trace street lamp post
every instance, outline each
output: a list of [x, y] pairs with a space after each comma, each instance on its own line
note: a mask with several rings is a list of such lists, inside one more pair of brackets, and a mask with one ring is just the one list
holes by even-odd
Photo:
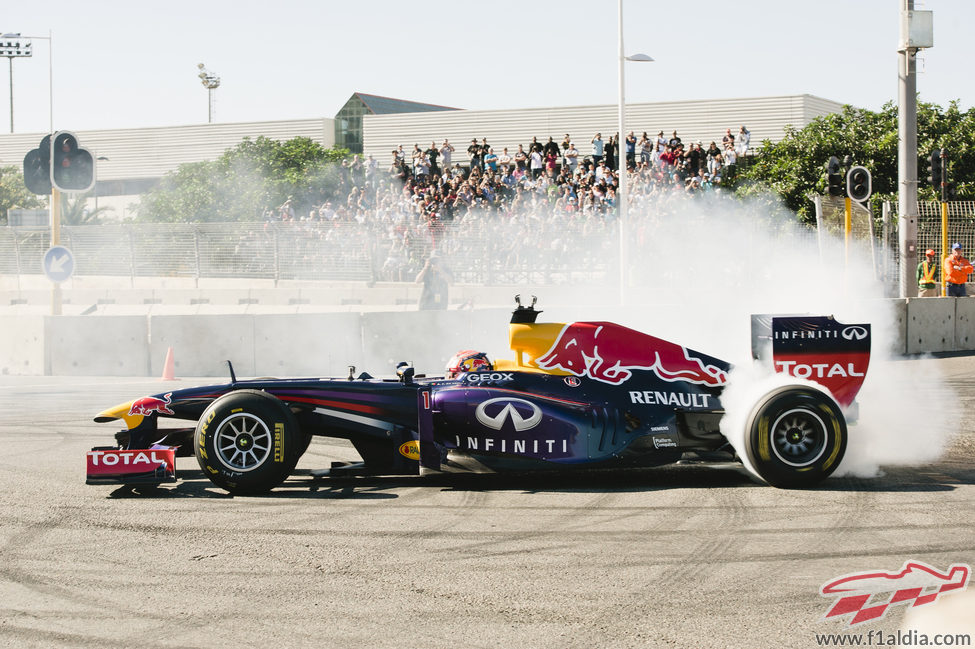
[[200, 71], [198, 75], [203, 86], [208, 89], [208, 123], [212, 123], [213, 103], [213, 91], [220, 86], [220, 78], [215, 74], [207, 70], [203, 63], [199, 63], [198, 68]]
[[628, 223], [627, 212], [628, 208], [627, 199], [627, 187], [628, 175], [625, 148], [626, 133], [625, 128], [625, 90], [624, 65], [625, 61], [648, 62], [655, 60], [645, 54], [636, 54], [626, 57], [624, 53], [623, 30], [623, 0], [618, 0], [618, 126], [619, 132], [616, 144], [616, 152], [619, 181], [617, 188], [617, 192], [620, 262], [620, 292], [621, 304], [626, 304], [626, 289], [628, 282], [627, 274], [628, 262], [626, 239], [626, 227]]
[[21, 39], [21, 33], [5, 33], [0, 38], [0, 56], [7, 57], [9, 64], [10, 123], [10, 133], [14, 133], [14, 114], [13, 81], [12, 77], [13, 71], [12, 64], [13, 58], [32, 56], [32, 44], [30, 40]]

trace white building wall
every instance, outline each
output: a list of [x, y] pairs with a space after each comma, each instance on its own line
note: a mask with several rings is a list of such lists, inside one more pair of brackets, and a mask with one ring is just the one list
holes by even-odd
[[[550, 135], [559, 143], [568, 132], [583, 156], [591, 154], [590, 140], [598, 130], [605, 140], [617, 130], [617, 106], [611, 105], [498, 110], [465, 110], [364, 116], [364, 151], [385, 165], [390, 161], [390, 151], [401, 143], [408, 152], [416, 142], [426, 149], [435, 140], [439, 146], [446, 137], [456, 146], [455, 161], [468, 162], [466, 151], [472, 137], [486, 138], [499, 155], [506, 145], [512, 154], [520, 142], [527, 147], [533, 135], [545, 143]], [[334, 118], [238, 123], [224, 123], [133, 129], [77, 131], [80, 142], [96, 156], [109, 158], [98, 162], [98, 181], [161, 177], [184, 163], [215, 159], [247, 137], [254, 139], [261, 135], [281, 141], [304, 135], [328, 148], [334, 145]], [[668, 136], [676, 129], [684, 142], [701, 140], [706, 146], [711, 140], [719, 141], [727, 127], [734, 132], [743, 124], [750, 130], [753, 147], [765, 140], [780, 141], [787, 123], [800, 128], [817, 116], [842, 110], [840, 103], [809, 95], [627, 104], [627, 130], [654, 134], [663, 129]], [[21, 166], [26, 152], [37, 147], [44, 133], [0, 134], [0, 164]]]
[[[286, 140], [301, 136], [310, 138], [328, 148], [334, 145], [334, 120], [330, 118], [240, 123], [220, 123], [184, 126], [109, 130], [76, 131], [79, 142], [96, 156], [109, 158], [97, 161], [97, 179], [101, 181], [125, 179], [158, 178], [175, 169], [181, 164], [216, 159], [226, 150], [237, 145], [246, 137], [254, 139], [262, 135], [274, 140]], [[0, 164], [22, 166], [24, 157], [28, 151], [37, 147], [45, 133], [0, 135]]]
[[[364, 154], [374, 156], [383, 166], [389, 162], [391, 150], [401, 143], [408, 154], [416, 143], [426, 150], [434, 140], [439, 145], [448, 138], [456, 149], [453, 160], [465, 164], [469, 159], [466, 150], [472, 138], [486, 138], [498, 155], [505, 146], [513, 154], [519, 143], [527, 147], [534, 135], [544, 144], [550, 136], [559, 144], [567, 132], [583, 156], [591, 154], [591, 138], [600, 131], [604, 141], [617, 132], [618, 110], [616, 105], [585, 106], [473, 111], [467, 110], [389, 115], [368, 115], [364, 117]], [[669, 137], [675, 129], [684, 142], [703, 141], [705, 148], [712, 140], [719, 143], [727, 128], [731, 128], [734, 135], [743, 124], [751, 133], [752, 146], [759, 146], [765, 138], [775, 143], [783, 138], [786, 124], [801, 128], [817, 116], [841, 111], [843, 104], [809, 95], [629, 104], [626, 111], [626, 128], [639, 136], [644, 130], [654, 137], [661, 129]]]

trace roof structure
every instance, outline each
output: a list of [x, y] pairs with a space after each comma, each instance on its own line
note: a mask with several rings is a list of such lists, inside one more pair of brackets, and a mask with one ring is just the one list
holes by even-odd
[[352, 94], [361, 100], [372, 115], [389, 114], [457, 110], [457, 108], [398, 99], [356, 92]]

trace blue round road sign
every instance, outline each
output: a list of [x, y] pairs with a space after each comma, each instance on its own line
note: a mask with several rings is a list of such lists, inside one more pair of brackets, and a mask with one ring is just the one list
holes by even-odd
[[45, 275], [52, 281], [58, 283], [62, 282], [69, 278], [72, 274], [74, 269], [74, 260], [73, 255], [68, 248], [61, 246], [53, 246], [48, 249], [44, 255], [42, 263]]

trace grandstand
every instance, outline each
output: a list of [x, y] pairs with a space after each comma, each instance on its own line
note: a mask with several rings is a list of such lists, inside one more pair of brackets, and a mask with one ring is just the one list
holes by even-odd
[[[334, 118], [322, 117], [308, 119], [239, 123], [224, 123], [108, 130], [76, 131], [80, 141], [99, 158], [97, 181], [92, 197], [120, 207], [122, 212], [165, 174], [174, 171], [180, 164], [215, 159], [224, 151], [237, 145], [246, 137], [255, 138], [262, 135], [278, 141], [305, 136], [327, 147], [339, 144], [375, 157], [382, 164], [388, 164], [390, 151], [399, 144], [425, 146], [448, 137], [458, 150], [453, 160], [467, 163], [466, 147], [472, 137], [487, 138], [499, 154], [504, 145], [514, 151], [520, 142], [527, 146], [533, 136], [544, 142], [550, 135], [558, 141], [570, 133], [584, 156], [590, 154], [590, 140], [596, 132], [615, 133], [617, 106], [609, 105], [491, 110], [463, 110], [355, 92]], [[749, 127], [753, 147], [766, 139], [775, 142], [783, 138], [787, 124], [800, 129], [816, 117], [841, 110], [841, 103], [807, 95], [627, 104], [627, 122], [633, 131], [678, 131], [685, 142], [719, 140], [726, 128]], [[21, 166], [26, 153], [37, 146], [45, 133], [0, 134], [0, 164]], [[113, 202], [104, 197], [117, 197]]]

